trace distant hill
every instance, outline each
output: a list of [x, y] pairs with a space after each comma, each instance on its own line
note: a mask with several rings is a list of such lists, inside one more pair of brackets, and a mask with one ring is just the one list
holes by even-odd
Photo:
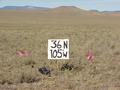
[[61, 7], [57, 7], [52, 9], [53, 11], [62, 12], [80, 12], [85, 11], [87, 10], [83, 10], [77, 7], [73, 6], [59, 6]]
[[30, 6], [7, 6], [0, 8], [1, 9], [8, 9], [6, 10], [13, 9], [34, 9], [47, 10], [51, 8], [40, 7]]
[[20, 9], [20, 10], [24, 9], [27, 10], [25, 9], [32, 10], [37, 10], [35, 9], [45, 11], [46, 10], [58, 13], [69, 13], [67, 14], [71, 13], [76, 14], [76, 13], [83, 14], [89, 14], [87, 15], [92, 14], [96, 15], [101, 14], [120, 14], [120, 11], [105, 11], [91, 10], [84, 10], [74, 6], [62, 6], [54, 8], [39, 7], [38, 7], [34, 6], [7, 6], [0, 8], [0, 9], [5, 10], [14, 10], [18, 9], [16, 10]]
[[71, 10], [74, 11], [72, 10], [76, 11], [83, 10], [79, 8], [74, 6], [59, 6], [61, 7], [57, 7], [53, 9], [60, 10]]
[[120, 11], [102, 11], [102, 13], [120, 13]]

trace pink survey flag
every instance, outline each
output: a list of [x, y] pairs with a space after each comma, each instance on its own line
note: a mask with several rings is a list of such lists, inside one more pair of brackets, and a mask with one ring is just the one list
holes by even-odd
[[17, 53], [17, 56], [22, 57], [26, 57], [30, 56], [30, 52], [29, 52], [26, 50], [19, 50], [21, 51], [17, 51], [16, 55]]
[[86, 55], [87, 60], [92, 62], [94, 58], [94, 56], [91, 50], [89, 50]]

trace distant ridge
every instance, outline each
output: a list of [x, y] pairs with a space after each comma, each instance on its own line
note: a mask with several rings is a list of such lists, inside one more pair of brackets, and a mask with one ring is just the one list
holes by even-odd
[[84, 11], [86, 10], [83, 10], [77, 7], [73, 6], [62, 6], [58, 7], [52, 9], [60, 12], [60, 11], [71, 12], [75, 12]]
[[104, 13], [120, 13], [120, 11], [101, 11]]
[[9, 10], [14, 9], [35, 9], [46, 10], [51, 8], [41, 7], [29, 6], [7, 6], [0, 8], [1, 9], [6, 9], [8, 10], [11, 9]]
[[80, 13], [78, 12], [83, 13], [87, 13], [87, 14], [91, 12], [97, 14], [95, 13], [100, 14], [100, 13], [105, 14], [120, 14], [120, 11], [105, 11], [91, 10], [87, 10], [81, 9], [75, 6], [61, 6], [53, 8], [42, 7], [30, 6], [7, 6], [0, 8], [0, 9], [5, 10], [16, 10], [21, 9], [19, 10], [26, 9], [24, 10], [28, 9], [31, 10], [35, 9], [40, 10], [44, 10], [42, 11], [47, 10], [57, 12], [65, 13], [70, 12], [70, 13], [74, 12], [75, 13]]
[[53, 9], [65, 9], [78, 10], [83, 10], [79, 8], [74, 6], [60, 6]]
[[[0, 8], [1, 9], [41, 9], [42, 10], [51, 9], [51, 8], [43, 7], [29, 6], [7, 6]], [[59, 6], [61, 7], [52, 8], [54, 10], [66, 10], [69, 11], [67, 10], [74, 11], [78, 10], [76, 11], [80, 10], [81, 10], [81, 9], [74, 6]]]

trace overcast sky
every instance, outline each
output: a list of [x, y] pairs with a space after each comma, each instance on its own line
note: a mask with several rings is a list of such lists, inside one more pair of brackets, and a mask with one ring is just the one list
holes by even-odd
[[120, 10], [120, 0], [0, 0], [0, 7], [9, 6], [24, 6], [28, 5], [32, 6], [47, 7], [51, 7], [66, 6], [76, 6], [82, 9], [94, 9], [102, 11], [107, 11], [105, 10], [109, 11]]

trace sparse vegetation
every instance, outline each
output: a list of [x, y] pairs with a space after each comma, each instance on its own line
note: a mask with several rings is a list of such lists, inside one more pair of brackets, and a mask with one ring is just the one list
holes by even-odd
[[[81, 10], [80, 12], [76, 11], [75, 12], [71, 11], [67, 12], [67, 11], [57, 9], [52, 11], [26, 10], [0, 10], [0, 90], [58, 90], [92, 90], [97, 88], [101, 90], [106, 89], [104, 90], [110, 89], [114, 90], [116, 89], [120, 89], [120, 47], [120, 16], [104, 15], [101, 14], [97, 15], [85, 13]], [[51, 61], [47, 59], [47, 43], [48, 39], [56, 39], [59, 38], [68, 38], [70, 41], [70, 59], [68, 60], [55, 61]], [[43, 66], [47, 66], [53, 69], [51, 77], [45, 76], [47, 75], [42, 75], [38, 72], [38, 68]], [[15, 52], [19, 50], [29, 50], [31, 53], [31, 55], [27, 57], [18, 57]], [[62, 71], [60, 70], [63, 64], [68, 63], [74, 64], [74, 69], [70, 71]], [[94, 57], [92, 64], [86, 58], [86, 54], [89, 49], [93, 51]]]

